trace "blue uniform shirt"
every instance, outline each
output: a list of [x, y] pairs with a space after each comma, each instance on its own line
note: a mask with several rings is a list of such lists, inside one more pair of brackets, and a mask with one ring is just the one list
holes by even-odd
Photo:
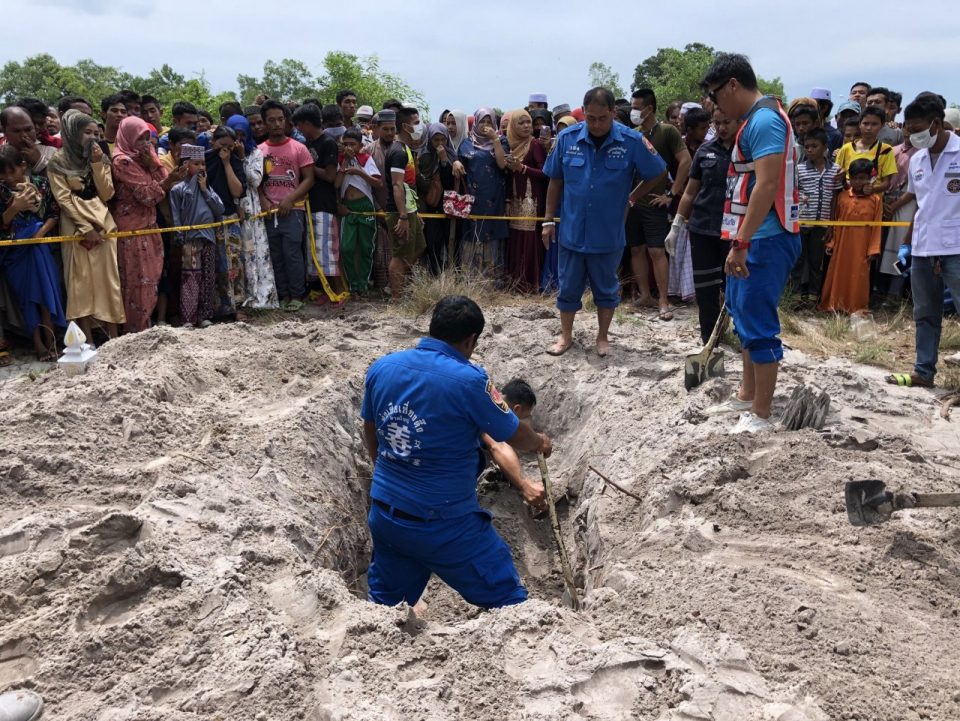
[[[787, 133], [792, 132], [778, 112], [772, 109], [763, 107], [756, 110], [748, 119], [740, 137], [740, 144], [745, 156], [754, 162], [766, 156], [784, 153]], [[766, 216], [752, 238], [759, 239], [770, 237], [784, 233], [786, 230], [780, 222], [775, 205]], [[748, 198], [752, 195], [756, 179], [755, 173], [750, 176], [748, 184]]]
[[611, 131], [599, 149], [594, 146], [585, 121], [562, 131], [557, 139], [557, 146], [548, 159], [543, 170], [548, 177], [563, 180], [562, 217], [559, 226], [559, 244], [565, 248], [583, 253], [610, 253], [625, 247], [625, 212], [635, 173], [643, 180], [654, 179], [666, 170], [666, 165], [646, 139], [639, 133], [614, 121]]
[[364, 421], [376, 424], [378, 444], [371, 494], [377, 500], [423, 518], [452, 518], [480, 510], [476, 493], [480, 433], [488, 433], [495, 441], [507, 441], [516, 431], [520, 421], [509, 408], [482, 368], [469, 362], [464, 356], [445, 342], [432, 338], [423, 338], [416, 348], [387, 355], [374, 362], [367, 373], [361, 414]]

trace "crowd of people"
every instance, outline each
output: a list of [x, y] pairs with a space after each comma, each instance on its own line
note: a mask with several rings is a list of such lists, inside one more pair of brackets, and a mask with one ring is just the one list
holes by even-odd
[[[260, 96], [253, 106], [224, 102], [216, 117], [186, 101], [173, 104], [168, 128], [158, 99], [124, 90], [92, 104], [82, 97], [61, 97], [53, 108], [37, 98], [24, 98], [0, 112], [0, 238], [21, 240], [60, 235], [83, 237], [75, 242], [27, 244], [0, 248], [0, 311], [3, 328], [31, 339], [40, 360], [53, 360], [65, 324], [74, 319], [92, 341], [171, 322], [198, 328], [263, 309], [301, 310], [305, 303], [338, 303], [376, 291], [397, 300], [412, 268], [419, 264], [434, 274], [453, 268], [479, 273], [519, 293], [556, 293], [561, 272], [556, 234], [541, 231], [566, 220], [560, 197], [548, 204], [549, 169], [564, 136], [573, 137], [585, 121], [584, 109], [531, 93], [525, 107], [501, 113], [485, 106], [473, 113], [447, 109], [429, 123], [414, 105], [391, 99], [375, 110], [353, 91], [344, 88], [330, 105], [306, 98], [302, 104]], [[653, 90], [643, 88], [614, 103], [616, 123], [638, 131], [668, 170], [629, 202], [616, 288], [600, 288], [671, 321], [675, 302], [697, 299], [702, 336], [707, 339], [720, 312], [728, 246], [722, 229], [729, 192], [728, 171], [743, 119], [726, 116], [708, 96], [662, 105]], [[902, 96], [885, 88], [858, 81], [835, 109], [830, 89], [817, 88], [786, 106], [796, 150], [800, 221], [910, 221], [918, 206], [908, 187], [908, 163], [917, 149], [899, 124]], [[855, 314], [887, 301], [900, 302], [907, 292], [906, 227], [804, 225], [791, 283], [800, 306]], [[946, 109], [944, 128], [960, 128], [960, 110]], [[0, 363], [9, 363], [8, 341], [0, 338]]]

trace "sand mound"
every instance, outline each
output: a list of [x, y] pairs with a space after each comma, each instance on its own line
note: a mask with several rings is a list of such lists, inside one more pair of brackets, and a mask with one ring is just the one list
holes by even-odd
[[[604, 361], [577, 348], [558, 360], [540, 352], [556, 328], [553, 311], [534, 305], [490, 311], [478, 358], [500, 382], [522, 374], [539, 392], [536, 422], [557, 439], [550, 469], [570, 501], [560, 507], [587, 607], [577, 614], [561, 605], [562, 584], [547, 521], [531, 519], [511, 489], [488, 488], [483, 497], [511, 545], [534, 601], [509, 609], [482, 614], [436, 583], [428, 588], [425, 620], [362, 601], [369, 546], [365, 523], [370, 465], [362, 447], [358, 414], [364, 370], [377, 355], [410, 345], [427, 323], [388, 317], [377, 307], [357, 308], [351, 317], [255, 328], [239, 324], [192, 332], [161, 328], [109, 343], [88, 375], [69, 379], [56, 373], [0, 383], [0, 490], [0, 689], [29, 685], [45, 695], [50, 718], [111, 720], [248, 719], [688, 719], [786, 721], [944, 719], [960, 716], [955, 650], [960, 637], [960, 523], [948, 512], [912, 511], [877, 529], [851, 529], [842, 508], [842, 482], [867, 477], [931, 492], [956, 488], [960, 426], [939, 420], [933, 395], [880, 387], [877, 371], [790, 354], [785, 367], [784, 399], [797, 381], [814, 381], [831, 392], [836, 408], [827, 429], [733, 439], [723, 432], [731, 420], [702, 412], [734, 387], [735, 374], [685, 394], [678, 359], [697, 344], [688, 318], [668, 326], [625, 317], [615, 325], [616, 351]], [[643, 498], [642, 503], [604, 485], [590, 464]], [[589, 349], [592, 326], [583, 324], [576, 340]]]

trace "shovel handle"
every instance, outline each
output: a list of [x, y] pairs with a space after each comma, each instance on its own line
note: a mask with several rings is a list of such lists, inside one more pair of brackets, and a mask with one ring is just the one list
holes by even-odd
[[914, 494], [917, 508], [932, 507], [949, 507], [960, 506], [960, 493], [936, 493], [934, 494]]

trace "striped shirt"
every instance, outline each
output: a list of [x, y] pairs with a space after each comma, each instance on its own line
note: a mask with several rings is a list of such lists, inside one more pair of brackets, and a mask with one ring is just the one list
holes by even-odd
[[841, 168], [836, 162], [827, 161], [823, 171], [818, 171], [811, 161], [805, 160], [798, 166], [798, 183], [800, 199], [800, 206], [799, 219], [804, 220], [830, 220], [837, 191], [843, 188], [837, 184], [837, 176]]

